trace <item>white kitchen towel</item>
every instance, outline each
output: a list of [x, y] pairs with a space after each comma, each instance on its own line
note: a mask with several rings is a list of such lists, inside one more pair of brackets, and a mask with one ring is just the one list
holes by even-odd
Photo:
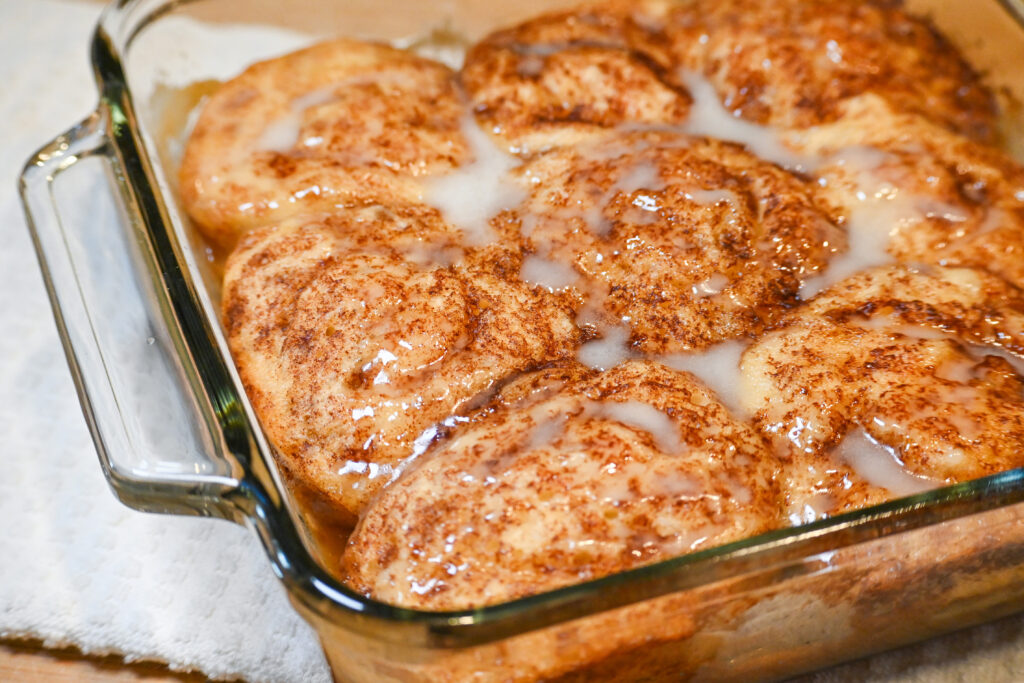
[[[245, 529], [221, 521], [141, 514], [121, 506], [106, 487], [68, 373], [16, 195], [16, 177], [25, 159], [40, 145], [84, 116], [96, 102], [86, 50], [99, 5], [51, 0], [0, 0], [0, 180], [0, 432], [3, 436], [0, 481], [0, 636], [38, 638], [54, 646], [74, 645], [85, 652], [164, 661], [176, 669], [200, 671], [209, 676], [287, 683], [324, 683], [330, 676], [312, 630], [292, 611], [255, 537]], [[1017, 617], [810, 676], [808, 682], [1024, 681], [1024, 618]]]
[[89, 112], [97, 100], [88, 60], [88, 42], [100, 8], [96, 3], [0, 0], [0, 155], [0, 432], [3, 436], [0, 479], [0, 636], [38, 638], [53, 646], [74, 645], [88, 653], [125, 655], [130, 659], [157, 659], [176, 669], [199, 670], [212, 677], [242, 677], [251, 681], [329, 682], [327, 666], [312, 629], [293, 612], [255, 536], [246, 529], [223, 521], [142, 514], [125, 508], [114, 498], [103, 478], [66, 365], [16, 193], [19, 168], [34, 150]]

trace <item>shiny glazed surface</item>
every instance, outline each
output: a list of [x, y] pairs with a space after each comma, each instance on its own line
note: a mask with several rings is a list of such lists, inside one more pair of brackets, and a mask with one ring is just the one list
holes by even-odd
[[[664, 390], [701, 381], [714, 392], [705, 399], [754, 436], [752, 455], [721, 454], [747, 494], [700, 483], [697, 498], [724, 500], [743, 533], [717, 527], [719, 509], [691, 517], [686, 491], [646, 492], [638, 472], [635, 497], [671, 520], [623, 541], [621, 531], [574, 531], [575, 541], [602, 542], [604, 550], [545, 565], [583, 580], [696, 548], [691, 539], [714, 545], [768, 528], [1021, 464], [991, 443], [989, 433], [1013, 433], [1020, 379], [1004, 359], [984, 359], [962, 345], [979, 342], [1017, 354], [1016, 336], [1019, 166], [991, 145], [991, 97], [930, 26], [885, 5], [843, 6], [850, 22], [834, 26], [821, 3], [782, 3], [795, 28], [759, 52], [775, 21], [735, 1], [705, 13], [672, 4], [612, 5], [544, 17], [485, 39], [469, 51], [461, 74], [388, 49], [337, 42], [255, 67], [241, 77], [253, 100], [227, 118], [239, 80], [212, 97], [197, 126], [182, 173], [186, 204], [210, 239], [225, 244], [242, 235], [225, 275], [224, 318], [243, 381], [288, 474], [359, 524], [342, 565], [353, 585], [373, 596], [410, 605], [479, 606], [570, 582], [532, 578], [507, 594], [462, 584], [464, 557], [429, 535], [378, 548], [381, 521], [421, 505], [463, 515], [465, 486], [441, 486], [417, 503], [418, 477], [453, 461], [455, 481], [494, 457], [498, 443], [532, 446], [511, 451], [509, 471], [536, 469], [538, 454], [560, 449], [557, 429], [550, 444], [530, 444], [536, 418], [519, 418], [500, 392], [531, 371], [547, 372], [574, 359], [611, 381], [627, 370], [657, 378]], [[683, 434], [717, 444], [717, 421], [657, 407], [658, 393], [642, 391], [632, 414], [558, 407], [580, 435], [611, 429], [610, 442], [574, 444], [565, 457], [598, 458], [613, 451], [653, 472], [663, 459], [687, 471], [671, 444]], [[895, 345], [909, 357], [881, 382], [851, 397], [806, 399], [809, 377], [832, 372], [833, 362], [860, 380], [852, 361], [788, 352], [843, 333]], [[879, 432], [870, 413], [848, 407], [884, 398], [891, 414], [907, 415], [935, 398], [976, 411], [978, 434], [951, 446], [941, 419], [888, 420]], [[201, 170], [211, 158], [245, 160], [224, 201], [200, 193], [224, 172]], [[475, 549], [481, 566], [502, 566], [509, 551], [536, 572], [544, 563], [515, 543]], [[537, 525], [547, 504], [532, 472], [510, 495]], [[401, 556], [438, 558], [422, 580], [389, 575], [390, 547]], [[563, 487], [595, 494], [611, 477], [572, 466], [560, 475]], [[781, 426], [779, 400], [786, 417], [815, 435], [818, 421], [839, 425], [809, 445]], [[383, 126], [353, 103], [379, 98], [402, 104]], [[871, 322], [867, 333], [833, 322], [834, 310], [858, 311]], [[956, 311], [936, 322], [944, 300], [930, 300], [952, 279]], [[585, 524], [587, 506], [574, 504], [557, 514], [565, 525]], [[435, 119], [426, 120], [416, 105], [422, 93], [442, 100]], [[324, 59], [344, 65], [340, 75], [306, 82]], [[876, 73], [860, 59], [869, 53], [901, 75]], [[754, 504], [776, 486], [783, 494], [773, 507]], [[954, 467], [918, 468], [936, 457], [956, 460]], [[738, 105], [734, 84], [761, 103]], [[918, 317], [873, 313], [917, 306]], [[785, 338], [809, 318], [807, 340]], [[289, 73], [287, 88], [256, 77]], [[762, 393], [736, 392], [741, 374]], [[967, 336], [927, 340], [936, 328]], [[986, 329], [964, 331], [964, 322], [974, 315]], [[896, 261], [904, 270], [860, 271]], [[974, 268], [932, 271], [920, 263]], [[421, 91], [415, 77], [438, 83]]]

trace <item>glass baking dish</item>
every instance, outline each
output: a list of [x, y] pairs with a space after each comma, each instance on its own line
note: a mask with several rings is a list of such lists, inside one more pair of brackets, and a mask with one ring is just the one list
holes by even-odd
[[[246, 524], [256, 532], [297, 610], [316, 628], [338, 681], [777, 679], [989, 620], [1024, 608], [1024, 471], [1016, 470], [914, 496], [796, 528], [785, 529], [608, 577], [491, 607], [457, 612], [422, 612], [375, 602], [349, 590], [323, 569], [322, 554], [276, 470], [269, 446], [240, 387], [218, 320], [213, 259], [183, 218], [175, 191], [173, 167], [187, 111], [210, 79], [226, 78], [247, 64], [327, 36], [344, 35], [408, 44], [431, 37], [439, 44], [480, 35], [561, 3], [409, 2], [398, 0], [327, 0], [304, 3], [301, 10], [269, 0], [248, 1], [120, 0], [103, 12], [91, 49], [100, 98], [94, 113], [46, 146], [25, 166], [21, 191], [66, 353], [106, 476], [121, 501], [139, 510], [215, 516]], [[1012, 102], [1024, 100], [1024, 81], [1013, 67], [1024, 59], [1023, 5], [996, 2], [947, 4], [936, 1], [909, 3], [934, 13], [935, 21]], [[95, 185], [81, 182], [88, 172], [104, 174], [120, 219], [113, 227], [95, 220]]]

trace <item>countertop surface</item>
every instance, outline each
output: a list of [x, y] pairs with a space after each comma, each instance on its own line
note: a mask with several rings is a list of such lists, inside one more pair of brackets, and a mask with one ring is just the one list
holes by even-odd
[[[0, 547], [0, 680], [47, 681], [197, 681], [211, 676], [258, 681], [327, 681], [328, 675], [311, 630], [291, 611], [254, 536], [243, 529], [212, 520], [182, 520], [133, 512], [118, 504], [103, 481], [66, 367], [15, 192], [17, 174], [30, 153], [89, 112], [96, 100], [88, 70], [87, 43], [100, 3], [63, 0], [0, 0], [0, 62], [9, 76], [0, 95], [0, 229], [5, 247], [0, 251], [0, 329], [5, 330], [6, 344], [0, 343], [0, 431], [7, 435], [8, 476], [0, 479], [0, 516], [7, 526]], [[1024, 681], [1024, 616], [1016, 616], [802, 678], [805, 683], [860, 681], [907, 683], [914, 681]], [[173, 672], [162, 664], [125, 664], [128, 660], [156, 660], [193, 674]], [[173, 573], [168, 566], [181, 562], [189, 566]]]
[[208, 679], [200, 673], [183, 673], [170, 671], [166, 665], [151, 662], [131, 664], [125, 664], [123, 657], [112, 655], [104, 657], [88, 657], [73, 649], [52, 649], [33, 642], [0, 643], [0, 681], [16, 681], [20, 683], [201, 683]]

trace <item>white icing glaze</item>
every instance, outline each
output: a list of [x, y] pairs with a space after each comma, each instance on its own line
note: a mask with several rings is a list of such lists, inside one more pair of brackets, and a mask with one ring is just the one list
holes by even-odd
[[953, 382], [965, 384], [976, 377], [976, 364], [970, 360], [959, 358], [955, 358], [939, 365], [935, 370], [935, 377]]
[[729, 284], [729, 279], [724, 275], [719, 273], [715, 273], [705, 280], [701, 282], [694, 284], [691, 289], [693, 295], [701, 298], [705, 298], [720, 293]]
[[659, 170], [654, 164], [648, 162], [633, 164], [622, 176], [618, 178], [612, 187], [612, 195], [622, 192], [629, 193], [642, 189], [656, 191], [664, 188], [664, 182], [660, 176]]
[[[656, 495], [674, 498], [696, 498], [707, 494], [698, 480], [675, 469], [653, 469], [650, 465], [628, 460], [624, 463], [604, 465], [591, 457], [587, 449], [570, 439], [570, 414], [573, 423], [582, 424], [591, 420], [614, 422], [649, 435], [657, 449], [665, 455], [685, 455], [689, 449], [681, 438], [679, 428], [662, 410], [641, 401], [599, 401], [584, 399], [578, 405], [567, 410], [543, 402], [529, 411], [533, 425], [521, 447], [514, 449], [499, 449], [502, 454], [498, 459], [483, 461], [467, 474], [471, 479], [486, 483], [500, 479], [512, 460], [525, 453], [546, 448], [555, 448], [551, 462], [576, 471], [586, 480], [592, 482], [594, 496], [616, 503], [636, 499], [637, 495]], [[734, 484], [728, 487], [740, 500], [751, 494]], [[638, 490], [630, 486], [630, 480], [638, 481]]]
[[848, 465], [861, 477], [870, 484], [884, 488], [896, 496], [904, 496], [922, 492], [940, 486], [942, 482], [936, 482], [911, 474], [906, 470], [895, 449], [874, 439], [862, 429], [857, 429], [846, 435], [834, 452], [840, 459]]
[[[591, 232], [602, 237], [607, 236], [613, 223], [604, 216], [604, 209], [620, 194], [635, 194], [631, 204], [636, 210], [631, 218], [640, 218], [640, 222], [654, 222], [661, 208], [658, 197], [653, 194], [664, 189], [665, 183], [657, 166], [650, 161], [642, 160], [631, 163], [599, 197], [582, 199], [557, 210], [562, 219], [580, 218]], [[622, 156], [634, 154], [642, 150], [647, 143], [641, 140], [630, 144], [617, 144], [581, 150], [581, 159], [592, 162], [610, 162]], [[644, 190], [652, 194], [642, 194]]]
[[603, 329], [601, 338], [584, 343], [577, 351], [576, 355], [579, 362], [587, 366], [601, 371], [609, 369], [628, 359], [635, 357], [636, 353], [629, 344], [630, 331], [624, 327], [616, 326]]
[[462, 123], [461, 132], [471, 149], [473, 161], [462, 165], [450, 173], [430, 180], [425, 183], [423, 200], [441, 211], [446, 220], [462, 230], [465, 243], [469, 246], [481, 246], [494, 242], [497, 238], [489, 221], [503, 210], [515, 208], [525, 199], [525, 191], [508, 179], [508, 172], [521, 163], [518, 159], [502, 151], [475, 122], [471, 116], [466, 116]]
[[667, 454], [679, 454], [685, 450], [685, 444], [681, 441], [678, 428], [671, 420], [666, 413], [647, 403], [633, 400], [624, 402], [609, 401], [588, 404], [588, 413], [597, 417], [616, 421], [646, 432], [651, 435], [660, 451]]
[[1017, 374], [1024, 377], [1024, 359], [1017, 356], [1004, 349], [997, 347], [971, 345], [968, 347], [973, 357], [974, 356], [994, 355], [1004, 359], [1012, 366]]
[[700, 353], [680, 353], [663, 356], [658, 359], [666, 365], [672, 368], [689, 372], [697, 377], [717, 395], [724, 405], [737, 415], [746, 415], [740, 396], [741, 386], [740, 357], [747, 347], [747, 343], [737, 340], [732, 340], [717, 344]]
[[[338, 98], [338, 94], [347, 88], [365, 85], [410, 87], [410, 75], [392, 69], [377, 72], [359, 75], [306, 92], [292, 99], [289, 103], [287, 112], [279, 118], [269, 122], [264, 128], [255, 146], [256, 151], [267, 151], [288, 152], [299, 146], [308, 148], [320, 145], [324, 141], [319, 137], [310, 137], [303, 140], [299, 139], [304, 120], [309, 110], [328, 104]], [[370, 137], [375, 137], [384, 133], [382, 123], [375, 119], [364, 120], [362, 124], [371, 128], [364, 133]]]
[[702, 75], [686, 70], [679, 70], [679, 76], [694, 99], [688, 121], [680, 127], [685, 133], [734, 142], [744, 145], [753, 153], [762, 158], [792, 170], [808, 172], [816, 168], [816, 159], [799, 154], [785, 145], [776, 129], [749, 122], [726, 110], [722, 105], [714, 86]]
[[891, 263], [892, 259], [886, 251], [889, 240], [896, 230], [885, 220], [874, 220], [875, 216], [871, 211], [856, 211], [851, 213], [848, 223], [848, 247], [846, 251], [832, 257], [826, 269], [819, 274], [804, 281], [799, 289], [799, 296], [805, 300], [846, 278], [866, 269]]
[[973, 372], [968, 375], [967, 370], [962, 366], [968, 366], [972, 368], [986, 356], [997, 356], [1007, 361], [1018, 375], [1024, 376], [1024, 359], [1000, 347], [974, 344], [956, 338], [954, 334], [936, 327], [921, 325], [913, 325], [903, 322], [895, 314], [853, 318], [850, 324], [869, 330], [883, 330], [913, 339], [926, 340], [939, 340], [944, 339], [953, 341], [960, 345], [967, 354], [969, 359], [951, 362], [936, 370], [936, 375], [955, 381], [965, 382], [968, 380], [959, 378], [971, 378], [975, 376]]
[[536, 254], [531, 254], [524, 259], [520, 272], [520, 277], [527, 283], [543, 287], [552, 292], [565, 289], [573, 285], [579, 277], [578, 273], [568, 264], [548, 259]]
[[[298, 144], [304, 117], [309, 109], [328, 103], [337, 97], [336, 93], [343, 84], [329, 86], [311, 91], [291, 100], [288, 113], [283, 117], [269, 123], [264, 129], [256, 146], [257, 151], [270, 151], [285, 152], [293, 149]], [[320, 142], [316, 137], [302, 142], [308, 146], [314, 146]]]
[[[845, 170], [854, 186], [853, 195], [857, 201], [844, 218], [848, 236], [848, 248], [846, 252], [833, 257], [824, 273], [805, 282], [800, 290], [801, 297], [805, 299], [849, 276], [866, 269], [890, 264], [894, 261], [887, 251], [890, 240], [906, 228], [925, 221], [938, 218], [953, 224], [965, 222], [968, 218], [958, 207], [947, 205], [927, 197], [916, 196], [901, 189], [880, 176], [879, 172], [889, 156], [881, 150], [862, 146], [851, 146], [829, 157], [829, 165]], [[964, 230], [952, 234], [963, 236]]]
[[[573, 409], [574, 421], [581, 422], [591, 419], [614, 421], [649, 434], [660, 451], [666, 454], [682, 454], [687, 448], [680, 438], [679, 429], [665, 412], [647, 403], [639, 401], [605, 401], [583, 400], [580, 409]], [[550, 405], [542, 403], [529, 412], [534, 424], [524, 444], [527, 451], [553, 444], [564, 439], [568, 422], [567, 413], [553, 410]]]
[[950, 334], [936, 327], [909, 324], [905, 322], [895, 313], [886, 314], [882, 313], [868, 317], [862, 316], [856, 317], [850, 320], [850, 324], [865, 330], [882, 331], [915, 339], [929, 340], [940, 339], [950, 339]]
[[800, 290], [801, 297], [806, 299], [824, 289], [862, 270], [891, 263], [894, 259], [887, 253], [888, 241], [907, 225], [924, 220], [925, 216], [919, 209], [916, 202], [904, 192], [877, 177], [874, 173], [885, 159], [885, 154], [878, 150], [858, 146], [845, 149], [831, 158], [831, 163], [850, 170], [856, 185], [855, 195], [859, 203], [845, 216], [848, 239], [847, 251], [832, 258], [826, 270], [820, 275], [804, 282]]

